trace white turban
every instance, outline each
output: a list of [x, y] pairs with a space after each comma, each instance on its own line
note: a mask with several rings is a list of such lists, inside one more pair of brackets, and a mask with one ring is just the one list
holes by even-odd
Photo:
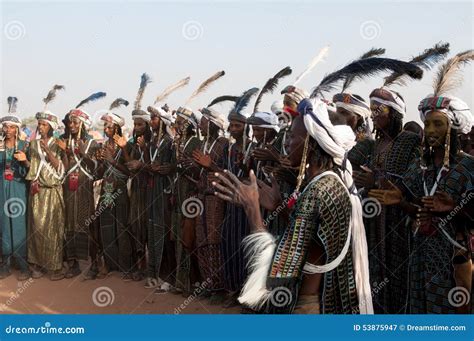
[[215, 110], [211, 108], [204, 108], [202, 111], [203, 116], [207, 117], [207, 118], [222, 130], [227, 130], [227, 126], [228, 126], [225, 116]]
[[369, 106], [364, 101], [359, 99], [352, 94], [346, 93], [337, 94], [333, 97], [333, 101], [338, 109], [339, 107], [354, 113], [360, 116], [365, 120], [366, 120], [370, 117], [371, 113]]
[[8, 115], [6, 116], [1, 118], [0, 121], [0, 122], [3, 126], [4, 124], [13, 125], [19, 128], [21, 128], [22, 122], [20, 118], [18, 116], [14, 115]]
[[39, 121], [44, 121], [50, 125], [53, 130], [55, 130], [58, 128], [59, 124], [59, 122], [58, 117], [49, 111], [44, 111], [42, 112], [38, 112], [35, 117]]
[[132, 111], [132, 118], [133, 120], [137, 119], [141, 119], [148, 123], [149, 123], [151, 119], [150, 115], [146, 112], [140, 109], [136, 109]]
[[92, 122], [90, 119], [90, 115], [83, 110], [81, 109], [73, 109], [69, 112], [69, 116], [70, 118], [74, 117], [78, 118], [81, 122], [83, 122], [86, 127], [91, 127], [92, 123]]
[[193, 112], [191, 108], [187, 107], [179, 107], [176, 112], [176, 115], [181, 117], [187, 120], [188, 121], [196, 128], [198, 127], [198, 121], [196, 116]]
[[111, 123], [116, 124], [120, 127], [123, 127], [125, 123], [124, 119], [120, 116], [116, 114], [112, 113], [106, 113], [108, 114], [104, 114], [101, 118], [102, 121]]
[[[362, 207], [352, 177], [352, 167], [350, 161], [346, 159], [346, 154], [355, 144], [355, 137], [350, 127], [344, 125], [334, 126], [330, 123], [327, 107], [325, 103], [318, 99], [311, 101], [306, 99], [301, 101], [298, 107], [298, 111], [303, 117], [306, 129], [312, 138], [316, 140], [319, 146], [330, 155], [331, 155], [335, 163], [343, 168], [341, 176], [342, 180], [349, 192], [352, 208], [351, 214], [350, 231], [352, 243], [352, 252], [356, 285], [359, 301], [359, 307], [362, 314], [373, 314], [372, 298], [369, 278], [368, 255], [368, 251], [364, 225], [362, 217]], [[322, 273], [333, 270], [342, 261], [345, 256], [344, 251], [348, 252], [346, 247], [342, 252], [340, 256], [328, 264], [321, 266], [312, 265], [307, 263], [305, 266], [305, 271], [311, 273]]]
[[278, 117], [276, 114], [267, 112], [257, 112], [253, 114], [252, 114], [248, 121], [249, 124], [263, 128], [272, 129], [276, 131], [278, 133], [280, 129], [279, 124]]
[[459, 98], [453, 96], [447, 97], [429, 95], [421, 101], [418, 107], [421, 119], [424, 123], [427, 114], [433, 111], [442, 112], [447, 116], [451, 123], [451, 127], [465, 134], [469, 133], [474, 123], [474, 118], [467, 104]]
[[406, 111], [406, 106], [404, 101], [400, 94], [387, 88], [380, 88], [373, 90], [369, 97], [371, 101], [374, 101], [392, 108], [402, 116], [402, 119], [405, 115]]
[[282, 113], [283, 111], [284, 105], [283, 100], [278, 100], [274, 102], [273, 103], [271, 106], [271, 110], [274, 114], [278, 115]]

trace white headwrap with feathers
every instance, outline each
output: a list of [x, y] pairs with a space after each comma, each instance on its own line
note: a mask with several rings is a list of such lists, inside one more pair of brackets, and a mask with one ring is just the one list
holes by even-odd
[[[368, 251], [364, 225], [362, 217], [362, 207], [352, 177], [352, 167], [350, 162], [346, 157], [346, 153], [356, 144], [354, 134], [350, 127], [345, 125], [333, 126], [330, 121], [326, 104], [318, 99], [310, 101], [306, 99], [300, 103], [298, 110], [303, 115], [306, 128], [311, 137], [331, 156], [336, 164], [344, 168], [340, 175], [345, 186], [349, 191], [352, 208], [349, 234], [352, 239], [352, 252], [354, 267], [354, 271], [359, 302], [360, 314], [373, 314], [372, 298], [369, 278]], [[307, 273], [322, 273], [333, 270], [344, 258], [348, 248], [344, 248], [340, 256], [330, 263], [322, 266], [318, 266], [306, 263], [304, 270]]]

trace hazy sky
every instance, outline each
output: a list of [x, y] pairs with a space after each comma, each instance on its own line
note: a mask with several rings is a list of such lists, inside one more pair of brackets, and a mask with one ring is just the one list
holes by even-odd
[[[325, 74], [343, 66], [372, 47], [383, 47], [387, 49], [386, 56], [406, 60], [440, 41], [450, 42], [451, 46], [450, 56], [458, 52], [473, 48], [473, 6], [471, 1], [378, 2], [290, 1], [250, 1], [187, 1], [175, 2], [153, 1], [142, 2], [128, 1], [37, 1], [33, 2], [15, 1], [1, 3], [2, 34], [1, 43], [1, 101], [3, 113], [7, 111], [6, 96], [15, 96], [19, 98], [18, 110], [21, 117], [31, 116], [43, 108], [42, 99], [54, 84], [64, 84], [66, 89], [48, 109], [61, 117], [81, 100], [96, 91], [107, 91], [107, 98], [83, 107], [92, 115], [102, 109], [106, 109], [115, 98], [123, 97], [132, 103], [137, 93], [141, 73], [146, 72], [154, 79], [146, 90], [143, 105], [149, 105], [165, 87], [186, 76], [192, 76], [190, 85], [169, 98], [168, 103], [172, 108], [181, 105], [202, 81], [218, 70], [226, 70], [226, 75], [190, 105], [193, 109], [204, 106], [217, 96], [226, 94], [237, 95], [251, 87], [260, 87], [277, 71], [288, 65], [293, 68], [293, 74], [283, 81], [280, 88], [289, 85], [323, 46], [330, 44], [329, 56], [299, 85], [309, 90], [320, 81]], [[422, 80], [410, 82], [408, 86], [398, 89], [406, 99], [408, 115], [405, 120], [418, 120], [417, 105], [424, 96], [432, 91], [433, 72], [427, 72]], [[472, 65], [463, 69], [464, 83], [454, 94], [464, 99], [473, 109], [472, 82]], [[382, 75], [352, 84], [350, 90], [367, 98], [372, 89], [382, 85]], [[264, 98], [261, 109], [269, 110], [270, 103], [281, 97], [280, 90]], [[129, 120], [131, 110], [130, 106], [117, 112]], [[229, 105], [220, 105], [217, 109], [227, 112]]]

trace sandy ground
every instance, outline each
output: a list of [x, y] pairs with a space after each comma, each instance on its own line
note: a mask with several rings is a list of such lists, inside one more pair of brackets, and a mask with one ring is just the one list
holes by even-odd
[[180, 295], [168, 293], [154, 294], [152, 289], [144, 289], [144, 281], [138, 282], [125, 282], [120, 279], [120, 273], [114, 272], [104, 279], [84, 281], [81, 275], [71, 279], [65, 279], [58, 281], [51, 281], [46, 277], [19, 282], [16, 277], [17, 273], [15, 271], [10, 277], [0, 281], [0, 313], [45, 314], [223, 314], [240, 313], [240, 308], [225, 308], [221, 306], [209, 305], [207, 300], [193, 295], [187, 298]]

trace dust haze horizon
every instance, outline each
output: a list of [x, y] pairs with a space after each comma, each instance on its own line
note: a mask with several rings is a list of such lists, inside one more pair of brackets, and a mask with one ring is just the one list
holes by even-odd
[[[1, 41], [1, 91], [2, 116], [7, 114], [7, 96], [18, 97], [18, 115], [25, 119], [44, 109], [42, 100], [55, 83], [66, 87], [48, 109], [61, 118], [82, 100], [94, 92], [105, 91], [107, 97], [83, 107], [96, 120], [117, 96], [127, 99], [130, 105], [117, 111], [130, 125], [133, 106], [142, 73], [146, 72], [153, 79], [145, 91], [143, 107], [153, 104], [155, 97], [167, 86], [187, 76], [192, 77], [189, 85], [171, 95], [166, 101], [172, 109], [181, 106], [202, 81], [220, 69], [227, 74], [191, 103], [192, 110], [204, 107], [214, 98], [221, 95], [237, 95], [252, 87], [261, 87], [268, 79], [285, 66], [290, 66], [294, 73], [282, 80], [274, 93], [264, 97], [260, 109], [269, 112], [272, 102], [282, 98], [280, 92], [283, 87], [292, 83], [317, 53], [325, 46], [330, 45], [328, 56], [298, 85], [309, 92], [327, 73], [337, 70], [373, 47], [386, 49], [385, 57], [407, 60], [439, 42], [450, 42], [450, 57], [459, 52], [473, 48], [473, 3], [440, 1], [364, 1], [360, 2], [338, 1], [182, 1], [178, 2], [158, 1], [133, 2], [129, 1], [1, 1], [2, 36]], [[408, 82], [406, 87], [392, 87], [401, 93], [407, 103], [407, 114], [404, 120], [420, 122], [417, 109], [419, 101], [432, 91], [432, 83], [439, 64], [425, 74], [422, 80]], [[473, 109], [472, 81], [473, 67], [469, 65], [462, 69], [463, 82], [452, 94], [462, 99]], [[373, 89], [381, 86], [385, 73], [352, 83], [349, 91], [360, 95], [366, 100]], [[231, 108], [231, 104], [218, 104], [215, 108], [225, 114]], [[252, 101], [247, 110], [254, 110]]]

